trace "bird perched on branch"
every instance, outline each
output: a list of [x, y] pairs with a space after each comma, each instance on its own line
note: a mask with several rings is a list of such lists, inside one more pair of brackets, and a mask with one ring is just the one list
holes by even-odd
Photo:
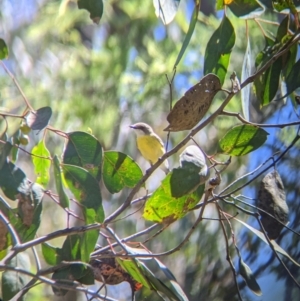
[[[137, 141], [137, 147], [144, 158], [152, 165], [156, 163], [159, 159], [161, 157], [165, 154], [165, 150], [164, 145], [161, 139], [153, 130], [148, 124], [140, 122], [129, 126], [134, 129], [137, 136], [136, 143]], [[159, 167], [167, 174], [169, 171], [169, 164], [166, 159]]]

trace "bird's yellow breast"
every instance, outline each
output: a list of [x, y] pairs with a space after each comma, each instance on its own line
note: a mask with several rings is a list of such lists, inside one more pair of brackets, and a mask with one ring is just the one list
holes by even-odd
[[143, 157], [147, 160], [152, 164], [156, 163], [158, 160], [165, 152], [164, 148], [160, 141], [154, 136], [139, 136], [141, 137], [137, 137], [137, 146]]

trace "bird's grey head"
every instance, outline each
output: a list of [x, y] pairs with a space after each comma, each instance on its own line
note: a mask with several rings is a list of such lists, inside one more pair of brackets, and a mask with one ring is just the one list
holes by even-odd
[[149, 134], [153, 133], [153, 130], [148, 124], [144, 123], [143, 123], [139, 122], [141, 123], [137, 123], [129, 126], [131, 127], [129, 128], [135, 129], [137, 133], [143, 134], [146, 135], [151, 135]]

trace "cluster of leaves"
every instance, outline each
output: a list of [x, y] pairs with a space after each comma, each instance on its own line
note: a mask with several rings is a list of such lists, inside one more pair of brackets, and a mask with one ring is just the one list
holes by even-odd
[[[300, 60], [296, 61], [299, 40], [298, 27], [294, 30], [290, 24], [290, 15], [286, 16], [279, 25], [275, 39], [265, 35], [266, 46], [257, 56], [255, 61], [256, 73], [252, 76], [251, 69], [251, 50], [249, 39], [242, 68], [242, 82], [241, 86], [235, 74], [231, 75], [232, 87], [228, 89], [222, 88], [228, 77], [228, 68], [236, 37], [234, 27], [226, 13], [206, 46], [204, 66], [204, 74], [212, 74], [217, 80], [218, 86], [209, 97], [203, 97], [206, 90], [197, 86], [205, 84], [202, 81], [188, 91], [170, 113], [173, 117], [167, 121], [174, 123], [182, 117], [193, 123], [186, 128], [181, 128], [181, 121], [175, 131], [180, 131], [193, 128], [203, 118], [217, 92], [221, 90], [226, 94], [220, 108], [206, 120], [191, 131], [189, 135], [164, 156], [143, 176], [142, 171], [135, 161], [126, 154], [118, 151], [105, 151], [97, 138], [88, 133], [78, 131], [69, 133], [54, 129], [49, 123], [52, 113], [51, 107], [44, 107], [34, 110], [26, 100], [26, 111], [20, 116], [11, 116], [5, 113], [1, 114], [4, 118], [13, 117], [22, 119], [19, 129], [10, 138], [7, 134], [8, 124], [1, 137], [0, 170], [0, 186], [4, 195], [0, 198], [1, 220], [0, 226], [1, 268], [5, 271], [2, 276], [3, 299], [8, 300], [17, 294], [20, 299], [37, 280], [51, 284], [56, 295], [64, 295], [69, 290], [80, 290], [82, 284], [93, 284], [95, 279], [108, 284], [116, 284], [123, 281], [129, 282], [134, 293], [143, 286], [170, 300], [188, 300], [172, 273], [158, 259], [151, 259], [164, 274], [168, 280], [162, 281], [145, 265], [142, 259], [152, 258], [153, 254], [142, 247], [138, 249], [130, 248], [108, 225], [123, 213], [132, 204], [134, 196], [157, 167], [168, 157], [175, 153], [183, 146], [201, 129], [221, 114], [238, 118], [242, 123], [229, 130], [219, 141], [217, 154], [236, 156], [244, 156], [257, 149], [265, 143], [268, 133], [261, 128], [265, 126], [249, 122], [250, 85], [253, 81], [257, 97], [262, 107], [266, 106], [281, 92], [281, 98], [285, 98], [296, 90], [300, 85], [298, 70]], [[178, 168], [171, 171], [152, 195], [148, 195], [143, 217], [147, 220], [167, 226], [188, 214], [192, 210], [201, 208], [198, 220], [190, 231], [184, 243], [201, 220], [206, 203], [214, 203], [218, 209], [221, 227], [225, 227], [221, 219], [226, 219], [229, 225], [231, 216], [222, 211], [216, 200], [222, 200], [248, 214], [249, 212], [235, 204], [234, 193], [243, 187], [231, 191], [231, 184], [216, 195], [205, 195], [205, 202], [198, 204], [205, 192], [204, 184], [199, 185], [199, 174], [193, 170]], [[65, 229], [61, 232], [50, 233], [41, 239], [34, 239], [40, 226], [44, 195], [47, 195], [69, 214], [84, 222], [84, 226]], [[42, 131], [44, 135], [30, 153], [37, 178], [35, 182], [31, 181], [16, 164], [18, 153], [22, 151], [29, 133], [38, 133]], [[236, 17], [248, 19], [259, 16], [264, 12], [264, 7], [256, 1], [217, 1], [217, 8], [225, 10], [229, 8]], [[53, 268], [33, 274], [16, 259], [24, 250], [41, 244], [44, 260]], [[101, 180], [110, 193], [114, 194], [126, 189], [131, 189], [128, 197], [118, 209], [107, 217], [102, 204]], [[167, 25], [175, 16], [179, 1], [154, 1], [157, 16]], [[244, 278], [248, 286], [255, 294], [260, 295], [261, 291], [251, 270], [243, 260], [237, 247], [240, 275]], [[201, 3], [195, 0], [195, 7], [191, 22], [181, 49], [174, 65], [178, 65], [187, 48], [196, 24]], [[47, 150], [47, 136], [50, 132], [63, 137], [66, 142], [60, 158]], [[78, 7], [89, 10], [92, 20], [99, 22], [103, 12], [103, 1], [78, 1]], [[241, 91], [244, 119], [238, 114], [225, 112], [224, 108], [234, 96]], [[240, 222], [269, 245], [276, 252], [281, 253], [298, 265], [291, 257], [274, 242], [271, 243], [263, 227], [261, 232], [244, 223]], [[105, 229], [116, 242], [107, 247], [102, 248], [96, 246], [100, 229]], [[296, 15], [290, 0], [273, 3], [277, 10], [289, 8], [292, 14]], [[61, 248], [53, 247], [46, 241], [58, 236], [66, 236]], [[56, 195], [48, 190], [50, 170], [51, 165], [56, 187]], [[8, 49], [4, 41], [0, 40], [0, 60], [7, 58]], [[76, 215], [70, 208], [70, 199], [75, 200], [81, 211]], [[100, 299], [107, 298], [86, 288], [85, 293]], [[17, 208], [12, 208], [3, 197], [17, 202]], [[192, 114], [192, 118], [180, 110], [186, 105]], [[190, 97], [194, 97], [195, 93], [196, 110], [189, 102]], [[216, 161], [213, 166], [219, 178], [221, 171], [216, 169]], [[52, 280], [42, 276], [52, 273]], [[108, 258], [115, 258], [112, 263], [104, 260]], [[27, 284], [27, 276], [31, 276], [32, 280]], [[235, 267], [231, 264], [235, 279]], [[201, 98], [205, 103], [203, 112]], [[177, 251], [178, 247], [165, 255]], [[219, 182], [209, 181], [217, 186]], [[112, 271], [108, 275], [107, 266]], [[173, 110], [180, 111], [176, 115]], [[18, 286], [11, 284], [17, 282]]]

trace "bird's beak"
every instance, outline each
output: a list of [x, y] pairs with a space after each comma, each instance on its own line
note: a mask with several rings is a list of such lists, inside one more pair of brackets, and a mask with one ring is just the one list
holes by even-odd
[[133, 129], [135, 129], [135, 126], [133, 125], [128, 126]]

